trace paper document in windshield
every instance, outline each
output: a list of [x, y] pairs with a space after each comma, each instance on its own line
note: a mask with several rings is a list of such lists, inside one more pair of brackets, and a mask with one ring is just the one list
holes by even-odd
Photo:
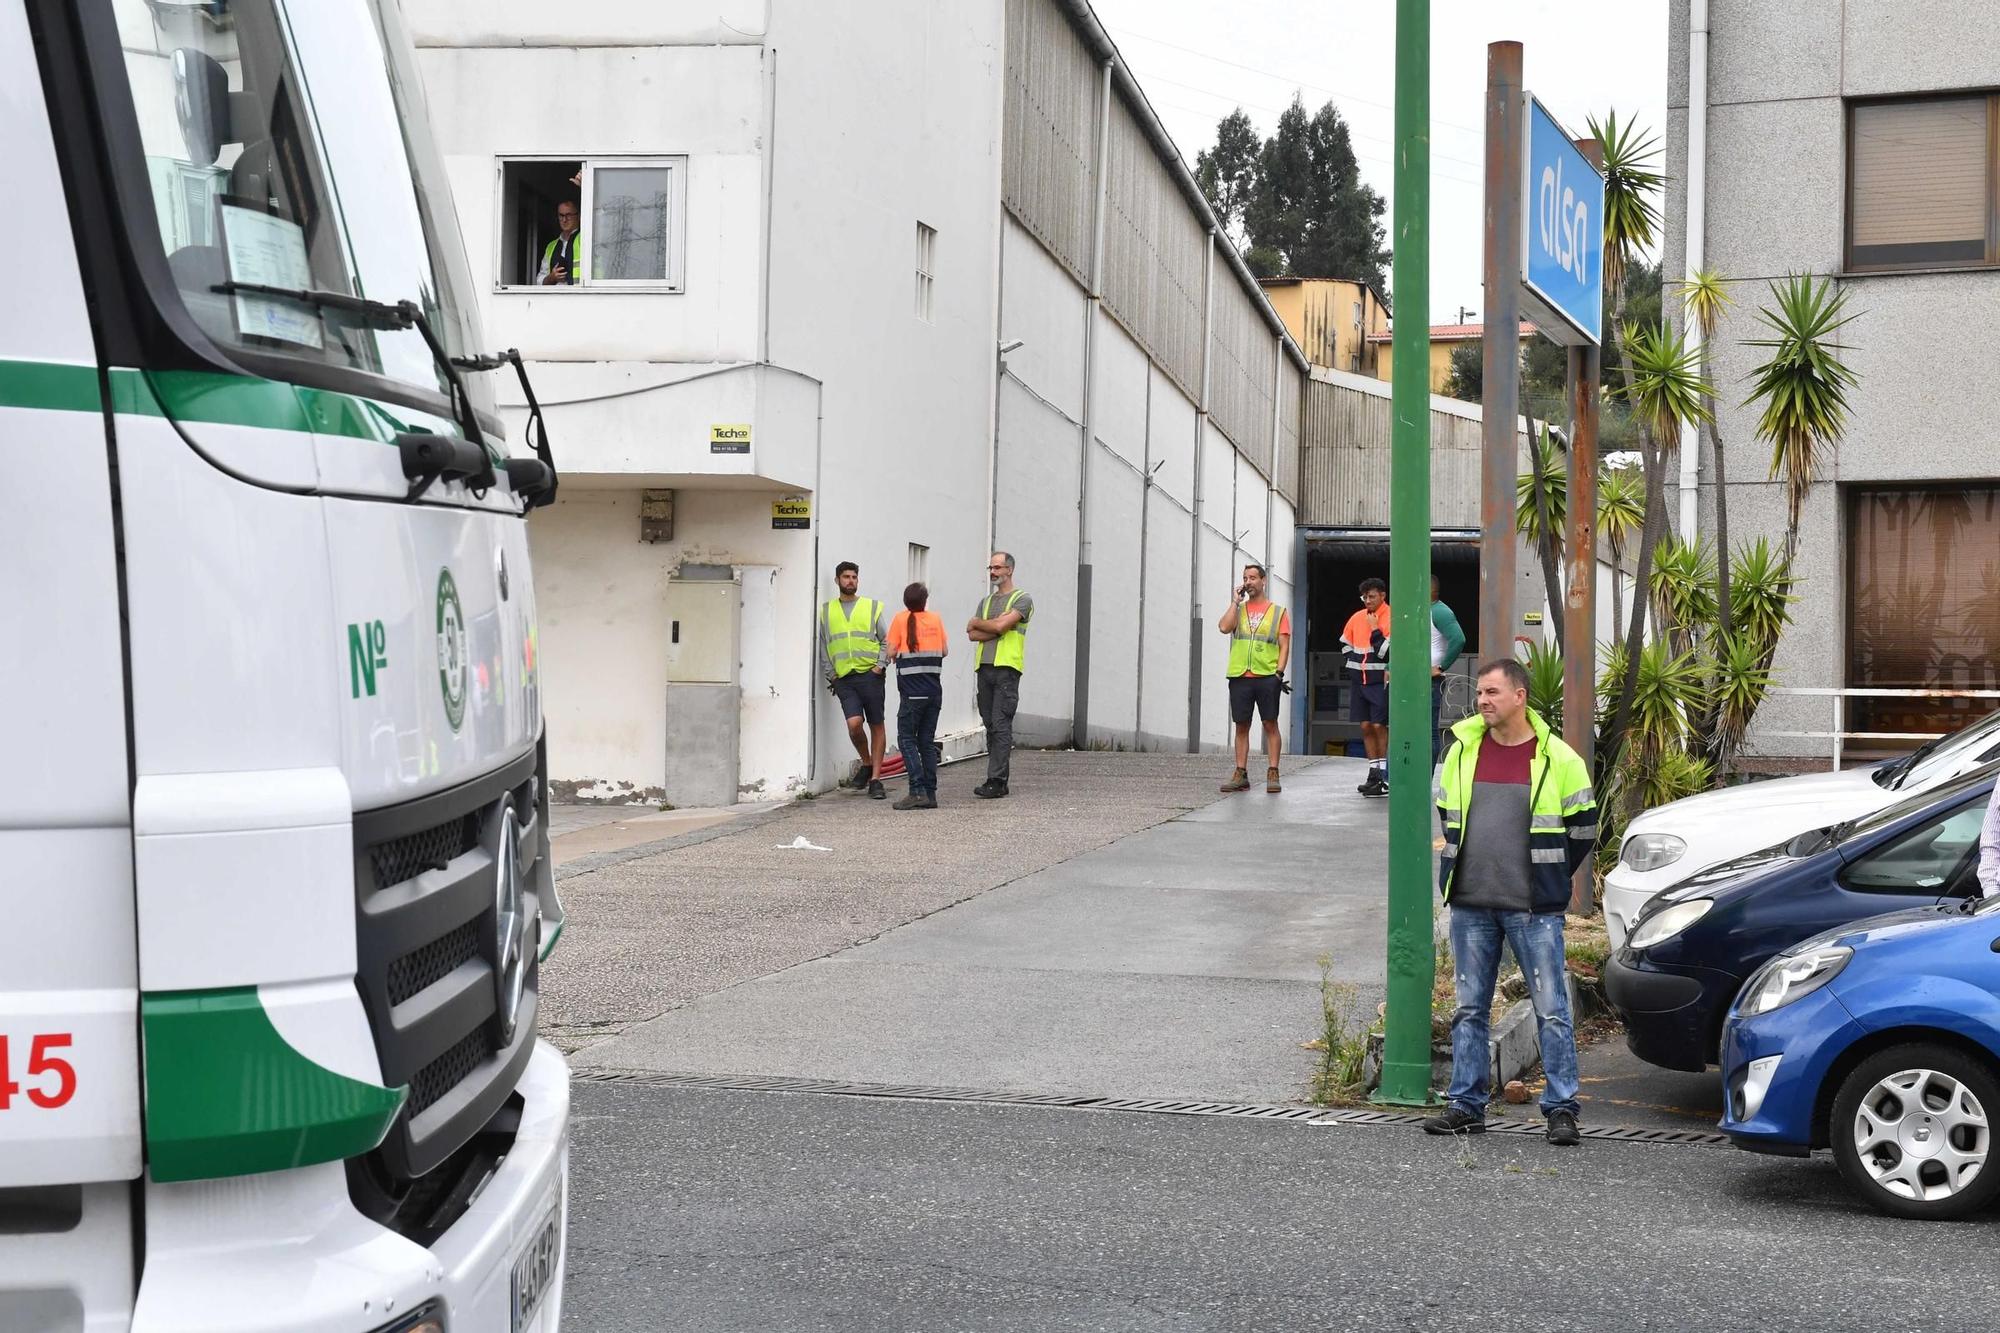
[[[230, 277], [234, 282], [304, 290], [313, 285], [301, 226], [295, 222], [254, 210], [225, 204], [221, 208]], [[238, 292], [234, 297], [236, 318], [240, 334], [287, 342], [318, 349], [324, 347], [319, 315], [312, 307], [294, 301]]]

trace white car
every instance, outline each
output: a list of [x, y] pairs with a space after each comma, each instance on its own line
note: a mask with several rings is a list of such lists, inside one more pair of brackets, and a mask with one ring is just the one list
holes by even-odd
[[1953, 734], [1928, 742], [1908, 756], [1871, 767], [1769, 781], [1696, 795], [1641, 813], [1627, 826], [1617, 863], [1605, 880], [1604, 905], [1611, 945], [1618, 948], [1649, 899], [1713, 865], [1789, 840], [1797, 834], [1865, 815], [1943, 783], [2000, 756], [2000, 711]]

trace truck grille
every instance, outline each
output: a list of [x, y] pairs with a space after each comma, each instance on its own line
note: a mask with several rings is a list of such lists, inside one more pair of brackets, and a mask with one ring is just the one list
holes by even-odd
[[546, 790], [538, 748], [494, 772], [438, 794], [354, 815], [358, 983], [386, 1083], [411, 1090], [403, 1110], [378, 1150], [380, 1173], [391, 1180], [410, 1181], [434, 1169], [486, 1125], [511, 1093], [532, 1050], [536, 1014], [538, 930], [528, 931], [523, 995], [512, 1032], [505, 1031], [500, 1008], [497, 896], [505, 856], [503, 827], [510, 807], [517, 824], [523, 914], [533, 922], [553, 889], [547, 851]]

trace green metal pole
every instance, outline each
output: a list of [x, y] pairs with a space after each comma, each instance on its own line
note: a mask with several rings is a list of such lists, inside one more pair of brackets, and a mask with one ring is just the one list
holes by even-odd
[[1430, 1001], [1434, 970], [1432, 866], [1432, 769], [1430, 749], [1429, 600], [1430, 554], [1429, 230], [1430, 0], [1397, 0], [1393, 276], [1395, 307], [1392, 377], [1391, 572], [1390, 775], [1387, 991], [1384, 1058], [1378, 1101], [1419, 1106], [1430, 1097]]

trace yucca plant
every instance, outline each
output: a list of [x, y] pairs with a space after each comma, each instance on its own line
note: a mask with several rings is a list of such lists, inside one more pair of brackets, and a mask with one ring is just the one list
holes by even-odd
[[1557, 568], [1562, 555], [1567, 512], [1566, 462], [1555, 446], [1546, 422], [1537, 429], [1530, 434], [1531, 471], [1517, 477], [1517, 531], [1533, 542], [1539, 557], [1558, 650], [1563, 647], [1564, 627], [1562, 587]]
[[1721, 636], [1715, 653], [1711, 703], [1715, 719], [1712, 746], [1718, 764], [1726, 769], [1728, 757], [1741, 742], [1751, 720], [1772, 687], [1773, 676], [1761, 644], [1749, 632]]
[[1709, 790], [1714, 780], [1714, 765], [1707, 759], [1674, 747], [1664, 752], [1637, 777], [1637, 794], [1645, 807], [1649, 808]]
[[1639, 532], [1644, 522], [1647, 499], [1645, 478], [1641, 470], [1636, 468], [1605, 469], [1599, 478], [1596, 519], [1599, 537], [1613, 558], [1613, 627], [1623, 623], [1623, 557], [1627, 543]]
[[1762, 537], [1738, 550], [1731, 564], [1730, 603], [1734, 632], [1757, 647], [1767, 663], [1783, 629], [1792, 621], [1790, 606], [1796, 599], [1790, 590], [1792, 582], [1790, 561], [1775, 552], [1768, 539]]
[[1524, 666], [1528, 676], [1528, 703], [1559, 734], [1562, 728], [1564, 687], [1564, 655], [1560, 647], [1541, 641], [1531, 642]]
[[1717, 565], [1713, 551], [1705, 541], [1690, 543], [1670, 537], [1656, 550], [1650, 590], [1659, 625], [1664, 626], [1679, 652], [1693, 651], [1698, 637], [1717, 618], [1718, 596], [1716, 589]]
[[[1638, 256], [1651, 250], [1662, 219], [1657, 199], [1666, 179], [1656, 166], [1659, 148], [1659, 138], [1628, 120], [1622, 121], [1614, 108], [1602, 122], [1591, 116], [1587, 127], [1601, 147], [1605, 188], [1602, 262], [1603, 282], [1612, 294], [1614, 325], [1625, 338], [1627, 301], [1624, 278]], [[1623, 385], [1629, 393], [1633, 377], [1628, 343], [1618, 365]]]
[[[1722, 315], [1734, 305], [1726, 280], [1713, 270], [1700, 270], [1676, 287], [1686, 319], [1701, 335], [1701, 375], [1712, 385], [1712, 350]], [[1715, 487], [1716, 542], [1718, 551], [1728, 553], [1728, 499], [1722, 437], [1718, 420], [1712, 415], [1704, 429], [1709, 441]], [[1732, 630], [1732, 608], [1729, 560], [1719, 561], [1718, 578], [1719, 629], [1726, 637]]]
[[1774, 336], [1749, 340], [1746, 345], [1767, 349], [1771, 358], [1751, 371], [1752, 390], [1744, 405], [1761, 405], [1756, 434], [1772, 446], [1771, 479], [1784, 481], [1788, 510], [1785, 550], [1788, 561], [1795, 552], [1803, 508], [1827, 451], [1843, 435], [1849, 412], [1849, 392], [1858, 379], [1834, 352], [1838, 332], [1856, 317], [1845, 310], [1847, 292], [1826, 279], [1796, 273], [1770, 287], [1775, 305], [1760, 308], [1758, 319]]
[[[1625, 394], [1632, 400], [1641, 431], [1642, 452], [1649, 479], [1660, 476], [1682, 421], [1701, 422], [1712, 417], [1709, 388], [1700, 373], [1697, 355], [1687, 347], [1685, 336], [1659, 325], [1628, 333], [1626, 342], [1633, 373]], [[1649, 483], [1645, 520], [1641, 532], [1634, 602], [1626, 635], [1626, 669], [1619, 699], [1613, 710], [1611, 731], [1614, 738], [1622, 737], [1632, 719], [1641, 661], [1641, 648], [1655, 546], [1666, 524], [1662, 487]]]
[[1705, 674], [1692, 652], [1676, 653], [1664, 641], [1655, 641], [1641, 650], [1635, 670], [1628, 670], [1628, 678], [1637, 678], [1630, 711], [1632, 729], [1648, 767], [1667, 751], [1681, 749], [1689, 734], [1692, 718], [1709, 704], [1709, 687]]

